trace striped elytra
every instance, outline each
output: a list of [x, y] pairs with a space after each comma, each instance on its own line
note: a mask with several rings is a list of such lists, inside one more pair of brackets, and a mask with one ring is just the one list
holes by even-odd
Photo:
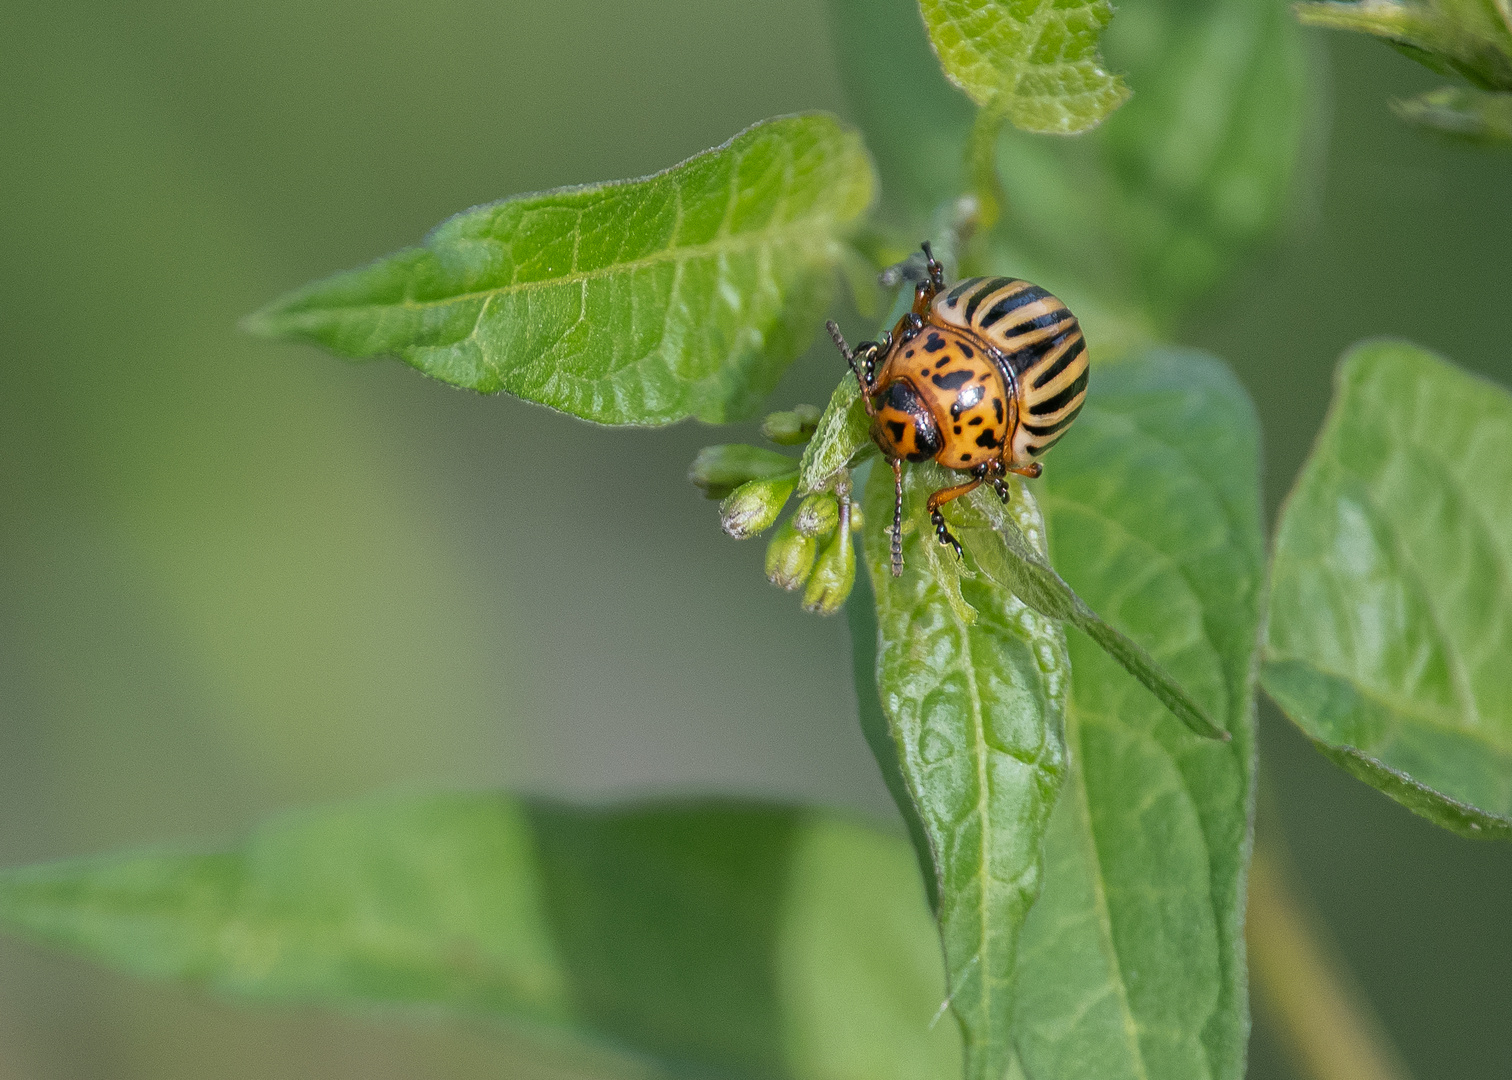
[[859, 381], [875, 441], [895, 472], [897, 494], [892, 537], [893, 574], [902, 573], [902, 464], [932, 459], [948, 469], [969, 473], [969, 479], [931, 494], [927, 507], [938, 539], [961, 553], [939, 507], [987, 482], [1007, 501], [1007, 472], [1035, 478], [1041, 474], [1040, 458], [1064, 435], [1085, 402], [1090, 366], [1079, 322], [1059, 299], [1035, 284], [1009, 277], [973, 277], [946, 288], [942, 270], [925, 243], [926, 275], [916, 288], [913, 307], [880, 342], [864, 342], [851, 352], [833, 323], [829, 328]]
[[1057, 442], [1082, 408], [1088, 383], [1089, 365], [1080, 324], [1062, 302], [1041, 287], [1019, 279], [1000, 277], [968, 279], [933, 297], [930, 314], [936, 321], [965, 330], [992, 348], [1014, 386], [1019, 406], [1019, 425], [1013, 440], [1015, 456], [1020, 461], [1037, 458]]

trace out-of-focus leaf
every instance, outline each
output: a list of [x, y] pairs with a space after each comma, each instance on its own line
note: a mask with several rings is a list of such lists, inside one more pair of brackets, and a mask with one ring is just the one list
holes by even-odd
[[[1000, 1080], [1012, 1059], [1013, 980], [1019, 929], [1041, 886], [1041, 838], [1060, 785], [1064, 766], [1062, 720], [1068, 679], [1064, 635], [1059, 625], [980, 577], [960, 580], [960, 592], [977, 614], [971, 622], [962, 619], [931, 569], [926, 546], [936, 543], [923, 510], [925, 495], [943, 479], [943, 469], [921, 466], [908, 470], [906, 487], [905, 570], [901, 578], [891, 576], [889, 546], [883, 526], [892, 522], [894, 490], [890, 469], [874, 468], [865, 493], [865, 515], [873, 527], [863, 548], [877, 613], [876, 659], [870, 672], [857, 669], [858, 680], [875, 679], [888, 737], [872, 737], [885, 773], [902, 778], [901, 804], [926, 848], [920, 855], [934, 877], [932, 891], [946, 961], [951, 1005], [965, 1039], [967, 1080]], [[1043, 535], [1037, 508], [1025, 497], [1013, 507], [1027, 533]]]
[[1351, 30], [1382, 38], [1431, 69], [1443, 74], [1457, 74], [1486, 89], [1512, 90], [1512, 12], [1502, 0], [1429, 0], [1425, 3], [1394, 0], [1368, 0], [1364, 2], [1307, 2], [1294, 5], [1298, 18], [1305, 24], [1335, 29]]
[[1397, 114], [1408, 121], [1442, 134], [1486, 145], [1512, 143], [1512, 93], [1495, 93], [1464, 87], [1444, 87], [1407, 100], [1392, 102]]
[[1008, 219], [1003, 273], [1015, 273], [1016, 260], [1042, 270], [1048, 288], [1069, 281], [1097, 293], [1104, 303], [1134, 303], [1167, 330], [1200, 298], [1221, 282], [1285, 221], [1298, 188], [1311, 116], [1310, 68], [1301, 33], [1283, 4], [1250, 0], [1148, 0], [1122, 6], [1103, 39], [1106, 55], [1138, 92], [1088, 139], [1055, 142], [1009, 133], [999, 155]]
[[[938, 206], [966, 190], [963, 149], [976, 112], [969, 100], [949, 84], [930, 48], [915, 0], [827, 0], [831, 37], [851, 107], [882, 172], [882, 202], [916, 229], [928, 222]], [[925, 238], [910, 237], [910, 245]]]
[[1257, 421], [1243, 389], [1220, 363], [1190, 350], [1150, 350], [1098, 369], [1080, 419], [1046, 460], [1044, 477], [1031, 483], [1046, 509], [1050, 559], [1069, 583], [1114, 625], [1142, 643], [1232, 735], [1230, 743], [1197, 738], [1093, 641], [1071, 634], [1072, 696], [1066, 713], [1070, 774], [1045, 839], [1045, 887], [1023, 928], [1016, 983], [1015, 1044], [1029, 1080], [1238, 1080], [1244, 1073], [1248, 1012], [1242, 925], [1254, 770], [1253, 678], [1262, 578]]
[[872, 166], [858, 134], [825, 114], [778, 118], [752, 126], [725, 144], [649, 178], [521, 196], [467, 211], [436, 228], [424, 244], [293, 292], [247, 320], [249, 328], [264, 335], [312, 341], [350, 358], [396, 355], [429, 375], [482, 392], [504, 391], [604, 424], [665, 424], [691, 416], [715, 423], [747, 415], [809, 339], [823, 313], [846, 234], [872, 201]]
[[275, 822], [232, 850], [212, 855], [142, 854], [90, 859], [0, 873], [0, 923], [13, 931], [145, 976], [180, 980], [263, 1000], [420, 1006], [492, 1016], [629, 1048], [681, 1071], [784, 1080], [954, 1080], [960, 1073], [959, 1039], [949, 1025], [930, 1026], [944, 991], [937, 943], [912, 854], [904, 842], [820, 813], [749, 805], [688, 804], [592, 811], [485, 794], [423, 797], [325, 810]]
[[1377, 342], [1358, 346], [1341, 361], [1331, 413], [1282, 515], [1274, 556], [1263, 679], [1266, 691], [1325, 753], [1348, 770], [1425, 817], [1460, 833], [1512, 837], [1512, 395], [1407, 343]]
[[980, 107], [1000, 113], [1020, 129], [1038, 133], [1073, 134], [1092, 128], [1127, 99], [1130, 94], [1122, 79], [1105, 70], [1098, 52], [1098, 38], [1112, 17], [1113, 7], [1105, 0], [919, 0], [925, 26], [946, 75]]

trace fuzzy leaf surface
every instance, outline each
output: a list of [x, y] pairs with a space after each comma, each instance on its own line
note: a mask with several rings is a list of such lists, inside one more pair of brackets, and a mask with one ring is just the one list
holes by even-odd
[[1023, 927], [1016, 982], [1015, 1046], [1029, 1080], [1240, 1080], [1249, 1026], [1242, 923], [1254, 784], [1253, 674], [1262, 580], [1257, 420], [1246, 394], [1222, 363], [1190, 350], [1146, 350], [1095, 369], [1085, 410], [1046, 461], [1044, 477], [1031, 483], [1045, 505], [1051, 562], [1070, 584], [1113, 625], [1140, 643], [1232, 734], [1229, 742], [1199, 738], [1094, 642], [1078, 634], [1068, 638], [1073, 674], [1066, 730], [1071, 768], [1046, 836], [1044, 889]]
[[148, 977], [189, 982], [238, 997], [342, 1006], [407, 1006], [484, 1016], [632, 1052], [672, 1073], [795, 1080], [955, 1080], [961, 1069], [959, 1039], [950, 1025], [929, 1025], [944, 993], [937, 939], [907, 842], [822, 813], [750, 804], [684, 803], [592, 810], [486, 794], [415, 797], [337, 807], [277, 820], [234, 848], [213, 854], [141, 853], [97, 858], [0, 872], [0, 924], [10, 931]]
[[[1012, 1059], [1013, 982], [1020, 926], [1041, 889], [1041, 841], [1066, 766], [1061, 728], [1069, 675], [1062, 627], [982, 577], [957, 577], [952, 566], [940, 562], [923, 504], [928, 492], [948, 481], [938, 466], [914, 466], [906, 472], [903, 576], [891, 576], [889, 546], [882, 526], [892, 522], [894, 493], [891, 470], [875, 465], [864, 495], [869, 531], [863, 550], [876, 605], [875, 662], [856, 665], [863, 701], [873, 680], [887, 732], [870, 740], [911, 824], [928, 872], [945, 958], [952, 1009], [965, 1039], [967, 1080], [999, 1080]], [[1044, 528], [1031, 498], [1016, 499], [1013, 510], [1027, 535], [1042, 541]], [[871, 644], [862, 637], [856, 647], [862, 655]]]
[[1069, 135], [1093, 128], [1130, 96], [1123, 80], [1105, 70], [1098, 52], [1098, 38], [1112, 17], [1113, 7], [1105, 0], [919, 0], [928, 35], [946, 75], [980, 107], [1000, 112], [1023, 131]]
[[1330, 415], [1284, 511], [1276, 540], [1263, 679], [1266, 691], [1324, 752], [1351, 772], [1427, 818], [1463, 834], [1512, 837], [1512, 462], [1512, 394], [1410, 344], [1386, 341], [1359, 345], [1341, 360]]
[[485, 393], [503, 391], [603, 424], [658, 425], [690, 417], [716, 423], [748, 415], [807, 342], [824, 311], [845, 236], [873, 199], [873, 167], [857, 133], [825, 114], [807, 114], [757, 123], [725, 144], [648, 178], [519, 196], [463, 212], [435, 229], [422, 245], [299, 289], [249, 318], [248, 328], [263, 335], [314, 342], [348, 358], [396, 356], [438, 379]]

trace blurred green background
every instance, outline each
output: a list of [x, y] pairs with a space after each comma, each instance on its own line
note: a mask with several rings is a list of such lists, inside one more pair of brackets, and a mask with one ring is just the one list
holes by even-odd
[[[653, 432], [600, 430], [507, 398], [477, 399], [391, 363], [356, 366], [238, 335], [235, 320], [286, 289], [413, 242], [452, 211], [512, 193], [659, 170], [765, 116], [814, 107], [847, 112], [821, 0], [615, 4], [597, 0], [214, 4], [160, 0], [121, 5], [25, 0], [0, 7], [0, 859], [11, 864], [140, 844], [216, 840], [283, 808], [395, 788], [505, 786], [594, 800], [651, 792], [733, 792], [846, 806], [883, 820], [894, 814], [854, 719], [844, 621], [811, 618], [760, 577], [761, 546], [728, 542], [683, 475], [699, 445], [728, 438], [691, 425]], [[1512, 384], [1512, 158], [1435, 143], [1400, 126], [1384, 102], [1438, 81], [1377, 43], [1317, 34], [1330, 88], [1321, 176], [1289, 236], [1214, 299], [1181, 337], [1229, 359], [1258, 401], [1266, 425], [1269, 510], [1285, 492], [1322, 417], [1334, 358], [1359, 337], [1402, 334]], [[1512, 851], [1443, 834], [1330, 767], [1266, 708], [1261, 770], [1315, 907], [1420, 1078], [1512, 1076]], [[507, 1032], [422, 1017], [369, 1018], [218, 1002], [184, 988], [143, 984], [49, 952], [0, 941], [0, 1078], [591, 1076], [603, 1062], [533, 1050]], [[822, 347], [797, 363], [775, 402], [823, 401], [840, 370]], [[1290, 1076], [1260, 1013], [1252, 1058], [1255, 1080]]]

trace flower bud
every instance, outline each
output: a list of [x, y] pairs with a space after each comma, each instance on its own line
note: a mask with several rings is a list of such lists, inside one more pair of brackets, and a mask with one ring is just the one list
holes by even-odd
[[858, 531], [864, 528], [864, 518], [860, 504], [854, 501], [850, 503], [850, 528], [853, 533]]
[[807, 585], [803, 600], [804, 609], [823, 616], [837, 612], [852, 590], [854, 584], [856, 563], [848, 521], [842, 521], [833, 538], [819, 555]]
[[722, 499], [746, 482], [797, 472], [798, 460], [768, 449], [744, 444], [723, 444], [704, 448], [699, 453], [689, 471], [689, 480], [702, 490], [707, 498]]
[[764, 437], [781, 445], [797, 445], [808, 442], [816, 429], [821, 412], [816, 406], [802, 404], [789, 411], [769, 414], [763, 421], [761, 431]]
[[747, 481], [726, 498], [720, 505], [721, 524], [725, 532], [736, 539], [745, 539], [759, 534], [774, 523], [796, 487], [798, 478], [795, 474]]
[[793, 516], [793, 525], [801, 534], [818, 539], [828, 536], [835, 528], [838, 522], [839, 512], [838, 502], [832, 494], [824, 492], [817, 492], [806, 497], [800, 504]]
[[765, 567], [767, 577], [773, 584], [789, 591], [794, 591], [802, 587], [814, 565], [817, 547], [817, 541], [798, 532], [789, 517], [779, 528], [770, 541], [766, 552]]

